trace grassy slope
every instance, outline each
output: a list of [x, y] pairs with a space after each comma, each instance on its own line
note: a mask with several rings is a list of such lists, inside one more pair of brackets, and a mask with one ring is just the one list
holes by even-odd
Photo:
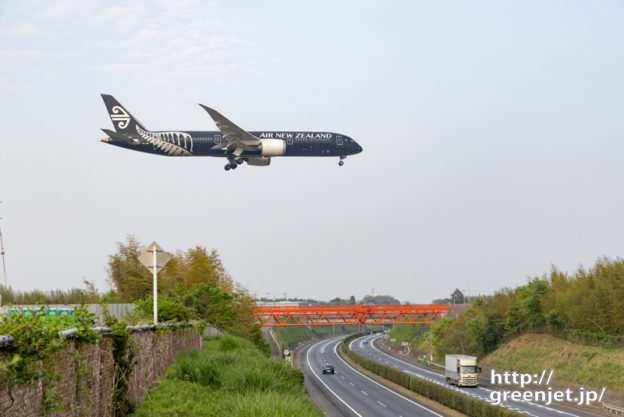
[[282, 345], [292, 347], [293, 344], [300, 340], [303, 340], [314, 337], [314, 333], [305, 326], [289, 326], [285, 327], [277, 327], [273, 328], [274, 333]]
[[256, 417], [302, 416], [321, 417], [322, 413], [318, 410], [304, 392], [303, 383], [303, 373], [280, 362], [273, 361], [265, 356], [249, 342], [243, 339], [231, 336], [206, 339], [201, 351], [183, 351], [161, 380], [161, 384], [141, 401], [134, 416], [138, 417], [159, 416], [222, 416], [232, 417], [243, 416]]
[[606, 386], [614, 391], [624, 392], [624, 349], [609, 349], [579, 345], [547, 335], [528, 334], [519, 337], [504, 345], [484, 358], [481, 363], [498, 368], [523, 372], [538, 373], [545, 369], [547, 370], [554, 369], [554, 378], [599, 387]]
[[430, 350], [430, 331], [427, 325], [419, 324], [397, 324], [389, 333], [389, 337], [396, 339], [397, 343], [408, 342], [412, 348], [418, 349], [427, 352]]
[[[309, 339], [315, 337], [324, 337], [332, 334], [332, 326], [311, 326], [312, 330], [311, 330], [306, 326], [287, 326], [283, 327], [276, 327], [273, 329], [276, 336], [283, 345], [291, 347], [299, 341]], [[336, 335], [346, 333], [352, 333], [357, 331], [357, 326], [335, 326], [334, 331]]]

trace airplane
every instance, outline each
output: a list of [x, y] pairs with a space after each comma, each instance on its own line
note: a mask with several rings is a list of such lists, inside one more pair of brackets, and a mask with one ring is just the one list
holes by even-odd
[[292, 131], [245, 131], [212, 108], [199, 104], [215, 122], [219, 131], [149, 131], [123, 106], [111, 95], [101, 94], [115, 130], [101, 129], [109, 136], [100, 141], [131, 150], [168, 156], [210, 156], [227, 158], [228, 162], [224, 167], [227, 172], [246, 162], [253, 166], [269, 166], [272, 157], [289, 156], [339, 157], [339, 166], [343, 166], [345, 157], [362, 152], [362, 147], [348, 135], [330, 132]]

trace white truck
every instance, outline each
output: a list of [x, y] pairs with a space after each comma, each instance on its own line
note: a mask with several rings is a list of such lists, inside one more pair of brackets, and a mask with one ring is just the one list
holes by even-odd
[[469, 386], [474, 387], [478, 386], [477, 374], [480, 370], [477, 366], [477, 358], [473, 356], [454, 354], [447, 354], [445, 357], [445, 376], [448, 383], [457, 385], [458, 386]]

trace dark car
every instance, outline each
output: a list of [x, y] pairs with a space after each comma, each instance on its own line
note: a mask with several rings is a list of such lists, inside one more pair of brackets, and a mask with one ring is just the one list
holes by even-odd
[[322, 372], [324, 374], [333, 374], [335, 373], [334, 368], [335, 367], [329, 364], [326, 364], [323, 369]]

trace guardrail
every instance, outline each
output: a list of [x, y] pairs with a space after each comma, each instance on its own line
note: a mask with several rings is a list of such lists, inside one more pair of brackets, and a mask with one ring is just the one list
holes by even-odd
[[609, 412], [614, 414], [624, 416], [624, 408], [618, 407], [603, 402], [602, 401], [601, 406]]
[[419, 361], [420, 362], [426, 366], [433, 368], [437, 368], [443, 370], [445, 369], [445, 366], [432, 361], [430, 361], [426, 358], [426, 354], [424, 357], [418, 359]]

